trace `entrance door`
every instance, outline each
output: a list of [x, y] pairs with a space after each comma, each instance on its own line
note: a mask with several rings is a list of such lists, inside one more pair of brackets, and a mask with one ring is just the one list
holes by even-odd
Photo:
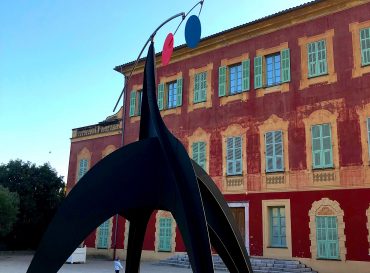
[[243, 239], [244, 244], [246, 243], [245, 236], [245, 208], [243, 207], [230, 207], [231, 211], [233, 215], [237, 226], [240, 232]]

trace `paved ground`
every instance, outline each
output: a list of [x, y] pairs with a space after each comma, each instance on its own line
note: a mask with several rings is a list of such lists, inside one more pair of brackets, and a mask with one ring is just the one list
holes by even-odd
[[[64, 264], [62, 268], [57, 272], [62, 273], [114, 273], [113, 265], [112, 261], [88, 258], [86, 264]], [[0, 273], [25, 273], [29, 265], [32, 258], [30, 254], [26, 255], [12, 254], [13, 255], [2, 254], [0, 257]], [[141, 267], [140, 273], [188, 273], [192, 272], [191, 269], [186, 269], [167, 266], [161, 266], [153, 265], [153, 262], [142, 262]], [[124, 273], [124, 270], [119, 271]], [[122, 264], [124, 265], [124, 261]]]

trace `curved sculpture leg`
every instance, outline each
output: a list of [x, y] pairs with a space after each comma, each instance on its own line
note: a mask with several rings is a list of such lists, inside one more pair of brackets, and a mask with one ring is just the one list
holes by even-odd
[[[164, 171], [162, 165], [158, 163], [163, 159], [161, 150], [157, 139], [152, 138], [131, 144], [119, 149], [103, 159], [97, 164], [81, 179], [63, 202], [50, 224], [28, 269], [27, 273], [56, 273], [76, 248], [95, 228], [115, 214], [132, 208], [149, 207], [155, 206], [157, 201], [155, 197], [159, 195], [157, 188], [152, 182], [153, 179], [159, 181], [166, 178], [159, 174]], [[99, 202], [104, 199], [104, 203]]]
[[230, 210], [221, 193], [207, 173], [197, 164], [193, 162], [194, 169], [197, 175], [202, 197], [204, 202], [207, 221], [207, 223], [212, 231], [211, 243], [216, 249], [228, 268], [230, 272], [252, 272], [252, 269], [244, 243]]
[[129, 217], [130, 224], [129, 229], [129, 233], [127, 250], [127, 254], [125, 272], [128, 273], [139, 273], [140, 266], [140, 262], [142, 250], [146, 229], [148, 222], [152, 213], [152, 210], [138, 211], [134, 210], [133, 213], [129, 212], [134, 216]]

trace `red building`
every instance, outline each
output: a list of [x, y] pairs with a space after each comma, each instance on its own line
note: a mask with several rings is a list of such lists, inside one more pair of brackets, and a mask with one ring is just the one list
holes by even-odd
[[[175, 48], [170, 64], [163, 67], [160, 62], [160, 53], [157, 57], [158, 104], [166, 125], [188, 150], [190, 156], [208, 172], [223, 193], [231, 208], [245, 240], [246, 247], [252, 256], [299, 259], [319, 272], [368, 272], [370, 257], [370, 55], [370, 0], [326, 0], [313, 2], [204, 38], [195, 50], [182, 46]], [[121, 146], [138, 140], [140, 107], [144, 60], [141, 60], [130, 81], [125, 98], [125, 107], [102, 123], [73, 130], [67, 188], [71, 189], [85, 171], [106, 155]], [[143, 255], [158, 258], [186, 250], [170, 213], [160, 211], [153, 214], [146, 234]], [[91, 253], [108, 253], [117, 249], [118, 253], [125, 254], [128, 224], [124, 219], [113, 217], [84, 240]], [[114, 68], [127, 77], [133, 66], [133, 62]]]

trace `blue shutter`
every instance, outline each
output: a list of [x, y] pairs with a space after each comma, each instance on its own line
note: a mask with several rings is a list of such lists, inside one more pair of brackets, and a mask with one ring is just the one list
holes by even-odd
[[136, 107], [136, 91], [134, 90], [132, 90], [130, 94], [130, 103], [129, 116], [131, 117], [135, 115]]
[[262, 56], [256, 56], [254, 59], [254, 85], [255, 89], [263, 87], [262, 86]]
[[109, 219], [99, 226], [98, 231], [98, 239], [97, 248], [102, 248], [106, 249], [108, 248], [108, 244], [109, 226]]
[[265, 147], [266, 165], [266, 172], [273, 172], [274, 170], [274, 145], [273, 140], [274, 142], [274, 137], [273, 132], [267, 132], [265, 135]]
[[367, 118], [367, 128], [368, 144], [368, 148], [369, 158], [370, 156], [370, 118]]
[[227, 96], [226, 95], [226, 66], [222, 66], [220, 67], [219, 68], [219, 83], [218, 88], [219, 86], [218, 94], [219, 92], [219, 97]]
[[370, 64], [370, 28], [360, 29], [360, 38], [361, 56], [362, 64], [363, 66], [368, 65]]
[[312, 158], [313, 168], [324, 168], [333, 167], [333, 155], [332, 148], [331, 133], [331, 129], [330, 124], [322, 124], [320, 125], [315, 125], [311, 127], [312, 141]]
[[178, 79], [177, 80], [177, 101], [176, 106], [178, 107], [182, 105], [182, 94], [183, 80], [184, 79], [180, 78]]
[[227, 142], [226, 149], [226, 165], [227, 163], [226, 174], [229, 175], [234, 175], [235, 173], [234, 165], [235, 167], [234, 160], [234, 153], [233, 149], [234, 145], [234, 139], [233, 137], [229, 137], [226, 141]]
[[250, 90], [250, 61], [249, 59], [242, 61], [242, 91], [249, 90]]
[[195, 74], [194, 81], [194, 95], [193, 102], [195, 103], [200, 102], [200, 82], [201, 82], [200, 78], [200, 74]]
[[164, 108], [164, 83], [160, 83], [159, 85], [158, 83], [158, 96], [157, 100], [158, 102], [158, 106], [159, 110], [163, 110]]
[[317, 250], [317, 257], [325, 259], [339, 259], [339, 244], [337, 224], [337, 216], [316, 216], [316, 228]]
[[172, 219], [170, 218], [160, 218], [159, 221], [159, 241], [158, 250], [161, 251], [171, 251], [172, 241]]
[[322, 40], [317, 42], [317, 66], [318, 75], [328, 74], [327, 73], [327, 62], [326, 45], [326, 41], [324, 40]]
[[242, 174], [242, 138], [240, 137], [235, 137], [234, 140], [234, 152], [235, 170], [235, 174]]
[[282, 68], [281, 71], [281, 75], [282, 83], [287, 82], [289, 82], [291, 78], [290, 77], [290, 52], [289, 48], [288, 48], [281, 51], [281, 64]]
[[77, 180], [80, 180], [87, 171], [88, 169], [88, 160], [86, 159], [82, 159], [79, 161], [79, 165], [78, 178]]

